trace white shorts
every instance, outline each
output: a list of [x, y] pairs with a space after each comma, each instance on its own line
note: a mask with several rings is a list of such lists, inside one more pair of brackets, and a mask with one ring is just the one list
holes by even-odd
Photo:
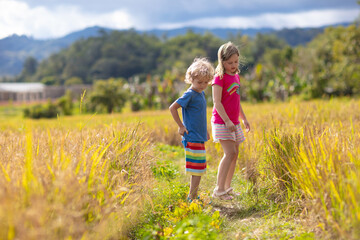
[[236, 142], [241, 143], [245, 140], [244, 134], [240, 124], [235, 125], [237, 131], [231, 132], [226, 128], [225, 124], [221, 124], [211, 123], [212, 127], [212, 131], [213, 141], [215, 142], [219, 142], [219, 140], [231, 140]]

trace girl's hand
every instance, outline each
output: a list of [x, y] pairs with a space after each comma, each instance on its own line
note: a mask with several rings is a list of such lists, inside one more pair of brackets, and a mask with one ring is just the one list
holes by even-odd
[[185, 126], [181, 126], [183, 127], [179, 127], [178, 132], [182, 137], [186, 131], [187, 135], [188, 133], [188, 131]]
[[250, 128], [251, 130], [249, 122], [245, 119], [244, 121], [243, 119], [243, 123], [246, 129], [246, 133], [250, 132]]
[[208, 132], [207, 133], [207, 140], [210, 140], [210, 136]]
[[235, 126], [231, 120], [230, 120], [226, 122], [225, 121], [225, 125], [227, 129], [231, 132], [235, 132], [236, 131], [236, 127]]

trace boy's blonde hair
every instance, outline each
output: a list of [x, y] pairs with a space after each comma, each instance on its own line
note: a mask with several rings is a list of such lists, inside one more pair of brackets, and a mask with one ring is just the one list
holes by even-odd
[[[240, 52], [237, 47], [236, 45], [235, 45], [230, 41], [226, 43], [222, 45], [221, 45], [218, 51], [218, 64], [215, 70], [215, 74], [221, 78], [219, 79], [222, 79], [225, 71], [223, 64], [223, 62], [228, 60], [233, 54], [237, 54], [239, 58], [239, 60], [241, 60], [240, 57], [241, 57]], [[236, 73], [240, 73], [240, 70], [238, 66], [236, 72]]]
[[214, 76], [214, 69], [211, 63], [205, 58], [195, 58], [193, 62], [189, 67], [186, 72], [185, 77], [185, 82], [189, 84], [193, 84], [194, 79], [200, 78], [206, 80], [208, 80], [210, 84]]

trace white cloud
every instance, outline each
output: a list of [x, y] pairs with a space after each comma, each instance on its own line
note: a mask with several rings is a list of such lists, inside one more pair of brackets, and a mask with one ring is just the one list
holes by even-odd
[[322, 10], [292, 13], [273, 13], [265, 14], [249, 17], [229, 17], [225, 18], [221, 17], [204, 18], [185, 22], [163, 24], [158, 28], [169, 29], [187, 26], [215, 28], [254, 28], [269, 27], [277, 29], [300, 27], [317, 27], [332, 24], [354, 21], [360, 13], [359, 9], [354, 9], [350, 10]]
[[91, 13], [84, 13], [78, 8], [70, 5], [58, 7], [53, 10], [50, 10], [44, 7], [37, 7], [31, 8], [25, 3], [17, 1], [7, 0], [3, 1], [0, 1], [0, 38], [8, 36], [12, 34], [23, 34], [35, 37], [36, 38], [51, 38], [63, 36], [73, 31], [79, 30], [87, 27], [97, 25], [111, 28], [122, 29], [127, 29], [136, 26], [129, 14], [124, 10], [114, 10], [114, 12], [97, 14]]
[[[71, 32], [95, 25], [117, 29], [127, 29], [132, 27], [143, 30], [155, 28], [168, 29], [189, 26], [212, 28], [249, 28], [270, 27], [280, 29], [285, 27], [289, 28], [296, 27], [316, 27], [331, 24], [353, 21], [359, 14], [359, 8], [347, 10], [342, 9], [332, 10], [327, 10], [307, 11], [295, 13], [272, 13], [250, 16], [217, 17], [213, 15], [207, 18], [200, 18], [188, 21], [169, 22], [159, 23], [164, 17], [162, 14], [163, 9], [149, 8], [146, 13], [139, 11], [130, 12], [124, 8], [126, 6], [122, 4], [120, 9], [115, 8], [111, 11], [106, 13], [102, 12], [96, 13], [94, 10], [90, 12], [84, 10], [85, 6], [81, 8], [74, 5], [60, 5], [57, 7], [47, 7], [40, 5], [32, 7], [20, 0], [0, 0], [0, 38], [15, 34], [32, 36], [38, 39], [61, 37]], [[201, 11], [203, 15], [210, 11], [206, 6], [206, 0], [199, 0], [196, 5], [191, 5], [192, 8], [198, 5], [203, 6]], [[219, 0], [223, 5], [228, 7], [232, 5], [233, 0]], [[185, 7], [184, 4], [191, 0], [184, 2], [177, 2], [179, 11]], [[164, 13], [166, 16], [170, 14], [167, 9]], [[151, 2], [146, 2], [145, 10]], [[261, 0], [254, 0], [258, 5]]]

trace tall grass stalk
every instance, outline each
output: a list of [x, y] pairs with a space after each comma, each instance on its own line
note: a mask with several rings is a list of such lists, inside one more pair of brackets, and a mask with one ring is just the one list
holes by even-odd
[[[0, 122], [0, 226], [0, 239], [34, 239], [62, 239], [68, 237], [80, 239], [111, 238], [120, 238], [125, 236], [127, 227], [131, 222], [136, 222], [136, 214], [141, 206], [141, 198], [146, 198], [151, 202], [145, 191], [152, 182], [150, 167], [153, 158], [152, 143], [157, 142], [174, 145], [181, 145], [181, 139], [169, 111], [142, 111], [134, 113], [129, 113], [105, 115], [61, 117], [57, 123], [50, 120], [31, 121], [31, 127], [23, 120], [16, 118]], [[252, 127], [250, 134], [245, 134], [247, 139], [240, 147], [239, 166], [235, 174], [243, 174], [254, 186], [248, 190], [267, 192], [269, 200], [275, 201], [276, 206], [284, 207], [281, 212], [291, 212], [291, 216], [304, 218], [309, 223], [308, 227], [322, 238], [337, 239], [359, 239], [360, 199], [360, 146], [360, 101], [356, 99], [344, 98], [303, 102], [294, 99], [285, 103], [265, 103], [257, 104], [243, 103], [243, 108]], [[206, 143], [208, 167], [216, 169], [223, 153], [219, 144], [212, 143], [212, 139]], [[28, 190], [32, 193], [26, 196], [23, 184], [27, 156], [32, 156], [27, 164], [32, 170], [28, 177], [41, 186], [43, 191]], [[211, 133], [210, 116], [212, 109], [208, 108], [208, 129]], [[26, 142], [33, 150], [26, 155]]]
[[120, 124], [105, 126], [101, 124], [90, 128], [83, 128], [83, 133], [75, 128], [71, 129], [56, 124], [57, 119], [52, 121], [52, 128], [45, 128], [44, 125], [50, 124], [51, 120], [44, 121], [28, 121], [24, 130], [8, 129], [0, 133], [0, 147], [1, 151], [0, 160], [0, 239], [120, 239], [127, 238], [127, 234], [133, 223], [137, 222], [137, 215], [141, 211], [147, 192], [152, 183], [151, 167], [153, 156], [148, 133], [136, 126]]
[[285, 190], [291, 192], [292, 200], [296, 197], [302, 196], [305, 208], [317, 209], [309, 206], [310, 203], [320, 207], [321, 211], [317, 213], [322, 215], [323, 225], [336, 236], [341, 238], [356, 239], [360, 238], [360, 216], [359, 212], [360, 202], [360, 180], [359, 176], [360, 170], [358, 159], [360, 159], [359, 150], [355, 147], [354, 143], [360, 143], [360, 136], [354, 134], [354, 127], [352, 123], [346, 126], [340, 121], [319, 129], [317, 125], [307, 126], [300, 128], [298, 132], [270, 132], [267, 136], [267, 145], [266, 158], [269, 163], [272, 174], [279, 185], [279, 189]]

